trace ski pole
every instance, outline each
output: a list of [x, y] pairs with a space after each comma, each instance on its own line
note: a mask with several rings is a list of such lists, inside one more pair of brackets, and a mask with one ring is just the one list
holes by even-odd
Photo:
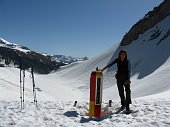
[[34, 102], [37, 108], [37, 101], [36, 94], [36, 90], [34, 93]]
[[21, 62], [20, 63], [20, 93], [21, 105], [21, 110], [22, 108], [22, 81], [21, 77], [22, 75]]
[[34, 103], [36, 106], [37, 108], [37, 101], [35, 88], [35, 83], [33, 70], [33, 66], [32, 65], [31, 74], [32, 72], [32, 77], [33, 87], [33, 91]]
[[24, 107], [24, 97], [25, 85], [25, 70], [23, 70], [23, 101], [22, 99], [23, 103], [23, 109]]

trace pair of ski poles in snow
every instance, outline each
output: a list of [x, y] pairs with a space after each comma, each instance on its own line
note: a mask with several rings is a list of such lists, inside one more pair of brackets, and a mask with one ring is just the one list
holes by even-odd
[[[25, 108], [24, 107], [24, 100], [25, 102], [24, 98], [25, 86], [25, 70], [22, 70], [21, 63], [20, 64], [20, 93], [21, 105], [21, 109]], [[22, 76], [23, 76], [23, 77], [22, 78]]]
[[[25, 94], [24, 96], [25, 92], [25, 70], [22, 69], [22, 66], [20, 62], [20, 93], [21, 105], [21, 109], [24, 109], [24, 100], [25, 102], [24, 98], [25, 100]], [[33, 86], [33, 93], [34, 103], [37, 108], [37, 97], [35, 87], [35, 82], [34, 78], [33, 67], [31, 69], [31, 74]]]

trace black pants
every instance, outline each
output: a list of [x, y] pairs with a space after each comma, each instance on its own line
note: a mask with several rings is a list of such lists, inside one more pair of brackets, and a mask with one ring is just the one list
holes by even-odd
[[[130, 84], [128, 84], [124, 85], [124, 83], [127, 79], [128, 81], [128, 75], [122, 74], [117, 74], [116, 77], [117, 81], [117, 85], [119, 93], [119, 94], [121, 101], [122, 106], [128, 105], [132, 103], [131, 100], [131, 95]], [[126, 92], [126, 97], [125, 99], [124, 88]]]

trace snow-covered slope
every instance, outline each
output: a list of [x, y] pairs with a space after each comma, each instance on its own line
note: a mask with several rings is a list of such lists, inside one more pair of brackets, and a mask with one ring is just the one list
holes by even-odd
[[[113, 114], [101, 119], [96, 119], [90, 118], [85, 114], [88, 112], [89, 104], [87, 99], [88, 95], [84, 95], [83, 92], [73, 86], [77, 86], [82, 83], [71, 80], [65, 80], [57, 74], [41, 75], [35, 74], [36, 89], [37, 91], [38, 106], [37, 109], [33, 102], [32, 85], [30, 74], [30, 72], [26, 72], [25, 87], [25, 108], [21, 110], [20, 106], [19, 77], [19, 70], [15, 68], [0, 68], [0, 89], [1, 93], [0, 100], [0, 127], [26, 127], [59, 127], [63, 126], [68, 127], [80, 127], [84, 126], [89, 127], [106, 127], [104, 126], [111, 127], [115, 126], [118, 127], [134, 127], [138, 126], [143, 127], [156, 127], [154, 126], [163, 127], [168, 127], [170, 124], [169, 120], [170, 118], [170, 91], [159, 93], [161, 94], [155, 94], [150, 96], [137, 98], [133, 98], [133, 103], [130, 109], [137, 110], [137, 112], [129, 115], [121, 114], [115, 114], [115, 113], [120, 105], [119, 100], [113, 98], [113, 103], [111, 108], [108, 108], [108, 101], [104, 99], [103, 106], [104, 110], [112, 110]], [[109, 88], [110, 91], [105, 90], [104, 94], [109, 96], [113, 92], [113, 88]], [[78, 103], [76, 107], [73, 108], [74, 100], [78, 100]], [[163, 84], [165, 81], [160, 79], [158, 83]], [[158, 71], [166, 72], [164, 67]], [[145, 82], [140, 82], [140, 84], [145, 85]], [[151, 80], [147, 79], [150, 84], [152, 79]], [[73, 85], [69, 86], [69, 83]], [[81, 99], [84, 98], [84, 100]]]
[[[65, 102], [38, 102], [38, 110], [33, 103], [27, 102], [25, 104], [25, 109], [21, 110], [20, 107], [20, 103], [16, 101], [8, 102], [4, 101], [0, 102], [0, 126], [3, 127], [170, 127], [170, 120], [169, 122], [170, 115], [170, 99], [166, 98], [151, 98], [145, 99], [147, 98], [141, 99], [133, 99], [134, 103], [131, 108], [139, 111], [130, 115], [120, 114], [114, 114], [116, 112], [116, 108], [119, 107], [119, 103], [116, 101], [113, 102], [112, 108], [110, 108], [113, 112], [113, 115], [100, 119], [89, 118], [86, 114], [88, 111], [88, 104], [85, 102], [77, 103], [77, 107], [73, 107], [73, 102], [69, 101], [70, 102], [63, 101]], [[106, 107], [108, 106], [108, 102], [105, 102], [103, 106]]]
[[[156, 127], [154, 126], [166, 127], [170, 126], [170, 96], [170, 73], [170, 49], [170, 37], [168, 33], [170, 26], [170, 17], [167, 18], [158, 24], [158, 25], [146, 32], [130, 45], [122, 47], [117, 44], [102, 54], [84, 62], [77, 62], [63, 67], [57, 72], [46, 75], [35, 74], [35, 79], [38, 103], [38, 109], [33, 105], [32, 84], [30, 74], [30, 72], [26, 71], [25, 87], [25, 109], [21, 110], [20, 105], [19, 78], [19, 70], [16, 68], [0, 68], [0, 89], [1, 93], [0, 100], [0, 126], [4, 127], [11, 126], [21, 127], [24, 126], [33, 127], [31, 126], [51, 127], [55, 126], [60, 127], [58, 126], [81, 127], [79, 126], [101, 127], [105, 126], [110, 127], [116, 126], [117, 127], [134, 127], [138, 126], [143, 127]], [[112, 110], [113, 114], [102, 119], [96, 119], [90, 118], [85, 114], [88, 112], [89, 90], [89, 80], [91, 71], [97, 67], [102, 68], [111, 61], [116, 58], [118, 53], [122, 49], [128, 50], [128, 56], [132, 64], [132, 82], [131, 86], [132, 92], [132, 99], [133, 103], [131, 109], [138, 111], [129, 115], [121, 114], [114, 114], [120, 105], [116, 83], [114, 77], [116, 67], [111, 68], [104, 73], [104, 82], [103, 101], [104, 99], [103, 108], [106, 110]], [[111, 108], [108, 108], [108, 100], [113, 99], [113, 104]], [[74, 100], [78, 100], [78, 106], [73, 107]], [[161, 31], [159, 35], [157, 35], [157, 31]]]
[[[169, 67], [170, 61], [169, 57], [170, 55], [170, 42], [169, 44], [170, 38], [170, 15], [161, 22], [151, 29], [147, 31], [131, 44], [126, 46], [118, 46], [118, 43], [110, 49], [104, 53], [87, 61], [75, 66], [67, 67], [67, 69], [63, 69], [57, 73], [61, 74], [65, 78], [70, 80], [75, 79], [81, 83], [77, 86], [82, 90], [85, 90], [89, 88], [89, 79], [91, 71], [97, 67], [102, 68], [117, 57], [118, 53], [121, 49], [127, 50], [128, 54], [128, 58], [130, 59], [132, 66], [132, 79], [131, 77], [132, 82], [131, 87], [132, 85], [132, 93], [134, 97], [137, 97], [149, 95], [166, 91], [166, 90], [170, 90], [170, 81], [169, 83], [170, 75], [168, 72], [170, 71], [170, 65]], [[114, 66], [107, 71], [104, 75], [104, 87], [107, 94], [103, 94], [106, 99], [112, 98], [113, 99], [118, 98], [117, 93], [116, 82], [114, 78], [114, 75], [116, 71], [116, 67]], [[160, 34], [158, 36], [157, 34], [159, 30]]]
[[[96, 67], [102, 68], [110, 62], [117, 57], [118, 52], [122, 49], [128, 50], [128, 56], [131, 62], [132, 66], [132, 85], [131, 83], [133, 97], [138, 97], [150, 95], [163, 92], [169, 90], [170, 90], [170, 81], [169, 83], [170, 75], [168, 72], [170, 71], [170, 58], [169, 60], [170, 52], [169, 48], [170, 46], [170, 36], [168, 34], [170, 27], [170, 16], [169, 16], [153, 28], [147, 31], [131, 44], [123, 47], [118, 44], [115, 45], [104, 53], [84, 62], [79, 62], [71, 64], [61, 68], [60, 70], [54, 73], [47, 75], [36, 75], [37, 81], [37, 85], [42, 91], [39, 93], [46, 93], [53, 98], [60, 100], [64, 99], [69, 100], [69, 99], [82, 100], [88, 100], [89, 96], [89, 80], [91, 71], [96, 69]], [[116, 81], [114, 77], [116, 70], [115, 66], [104, 73], [104, 93], [103, 95], [105, 100], [111, 99], [116, 100], [114, 99], [119, 99], [116, 85]], [[5, 68], [1, 68], [1, 72], [7, 73], [7, 74], [4, 78], [4, 74], [2, 73], [1, 80], [5, 80], [9, 82], [9, 81], [13, 84], [18, 85], [18, 70], [16, 69]], [[155, 31], [160, 31], [159, 36], [154, 37], [157, 32]], [[62, 91], [68, 91], [66, 92], [55, 92], [59, 90]], [[77, 92], [81, 94], [76, 97]], [[31, 90], [31, 83], [29, 83], [30, 87]], [[165, 35], [168, 35], [166, 38], [165, 39]], [[11, 75], [11, 71], [14, 73]], [[161, 39], [164, 38], [164, 40]]]
[[[6, 67], [4, 68], [0, 67], [0, 126], [4, 127], [11, 126], [19, 127], [24, 126], [32, 127], [33, 126], [50, 127], [57, 126], [81, 127], [79, 126], [111, 127], [115, 126], [120, 127], [148, 127], [163, 126], [167, 127], [170, 126], [170, 96], [170, 53], [170, 15], [154, 27], [138, 37], [139, 38], [129, 45], [124, 46], [120, 46], [119, 43], [114, 46], [103, 53], [84, 62], [77, 62], [60, 68], [57, 72], [46, 75], [35, 74], [35, 79], [38, 103], [38, 109], [33, 105], [32, 81], [29, 70], [26, 72], [25, 85], [25, 109], [20, 110], [19, 69]], [[87, 118], [86, 113], [88, 112], [89, 90], [89, 80], [91, 71], [95, 70], [97, 67], [102, 68], [117, 57], [118, 53], [121, 49], [127, 50], [129, 59], [130, 59], [132, 66], [131, 88], [132, 90], [132, 103], [131, 109], [139, 111], [130, 115], [120, 114], [113, 114], [120, 105], [116, 83], [114, 76], [116, 72], [116, 65], [104, 72], [103, 108], [106, 110], [111, 110], [114, 112], [111, 116], [100, 119]], [[113, 100], [113, 104], [111, 108], [108, 108], [108, 100]], [[73, 104], [76, 99], [78, 101], [78, 105], [73, 108]]]

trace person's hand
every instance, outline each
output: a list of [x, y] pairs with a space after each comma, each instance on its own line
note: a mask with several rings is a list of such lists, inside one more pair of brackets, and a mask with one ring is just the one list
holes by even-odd
[[102, 73], [107, 67], [103, 67], [105, 68], [101, 69]]
[[102, 72], [106, 69], [104, 68], [100, 70], [102, 71], [100, 72]]
[[130, 84], [132, 82], [130, 80], [126, 80], [124, 83], [124, 85]]

